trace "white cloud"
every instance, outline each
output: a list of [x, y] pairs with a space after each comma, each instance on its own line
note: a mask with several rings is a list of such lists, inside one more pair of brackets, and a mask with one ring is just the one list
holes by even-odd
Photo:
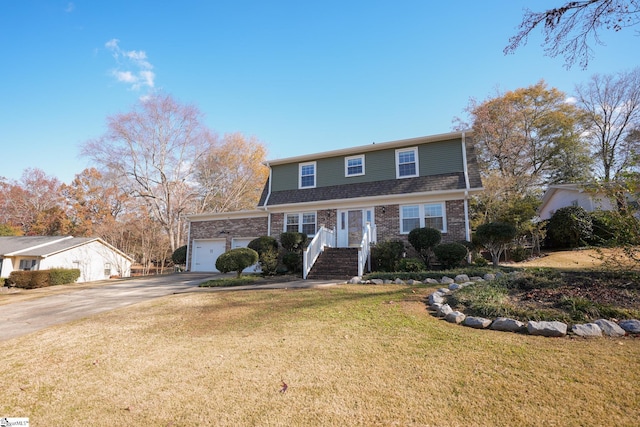
[[131, 89], [137, 91], [144, 87], [153, 88], [155, 84], [155, 73], [151, 71], [154, 66], [149, 62], [145, 51], [139, 50], [131, 50], [129, 51], [121, 49], [119, 39], [113, 38], [105, 43], [105, 48], [111, 52], [118, 65], [111, 72], [118, 82], [129, 84]]
[[576, 104], [577, 102], [577, 98], [573, 97], [567, 97], [564, 102], [568, 104]]

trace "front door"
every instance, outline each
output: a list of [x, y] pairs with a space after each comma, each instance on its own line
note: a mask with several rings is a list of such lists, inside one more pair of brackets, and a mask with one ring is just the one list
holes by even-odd
[[337, 243], [338, 247], [356, 247], [360, 245], [363, 235], [363, 230], [367, 221], [373, 224], [373, 211], [372, 207], [367, 209], [360, 209], [338, 210], [337, 233]]

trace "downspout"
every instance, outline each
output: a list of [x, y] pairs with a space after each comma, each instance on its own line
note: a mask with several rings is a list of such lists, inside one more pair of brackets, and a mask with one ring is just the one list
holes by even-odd
[[268, 202], [271, 194], [272, 186], [272, 169], [267, 161], [265, 164], [269, 169], [269, 172], [268, 189], [263, 206], [263, 209], [268, 212], [267, 235], [271, 237], [271, 212], [268, 211]]
[[191, 222], [189, 219], [188, 226], [188, 233], [187, 246], [186, 259], [187, 263], [186, 267], [186, 271], [191, 271], [190, 268], [191, 267], [190, 250], [192, 242], [191, 241]]
[[468, 173], [467, 157], [466, 148], [466, 137], [465, 132], [462, 132], [461, 139], [462, 152], [463, 160], [463, 167], [465, 182], [464, 205], [465, 227], [465, 237], [467, 241], [471, 241], [470, 225], [469, 216], [469, 203], [468, 201], [469, 197], [470, 183]]

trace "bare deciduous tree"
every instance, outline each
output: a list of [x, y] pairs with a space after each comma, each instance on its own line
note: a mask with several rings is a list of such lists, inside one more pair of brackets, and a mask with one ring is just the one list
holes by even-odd
[[588, 137], [598, 163], [598, 168], [604, 181], [609, 181], [617, 179], [634, 165], [640, 149], [640, 134], [637, 130], [640, 126], [640, 67], [628, 72], [622, 72], [615, 75], [594, 75], [588, 83], [576, 87], [578, 105], [586, 112], [588, 128]]
[[583, 1], [570, 1], [559, 7], [550, 9], [543, 12], [533, 12], [527, 8], [517, 34], [509, 39], [509, 43], [504, 50], [505, 54], [513, 53], [519, 47], [526, 44], [529, 35], [536, 28], [542, 26], [545, 37], [544, 41], [545, 51], [548, 55], [554, 57], [562, 54], [565, 59], [565, 64], [568, 69], [577, 62], [583, 69], [587, 67], [590, 60], [593, 56], [593, 50], [590, 44], [591, 37], [596, 44], [601, 44], [598, 31], [602, 29], [617, 31], [640, 24], [640, 0], [585, 0]]
[[130, 194], [146, 201], [153, 219], [159, 222], [167, 234], [172, 252], [182, 243], [183, 221], [182, 215], [187, 212], [198, 194], [194, 187], [196, 176], [196, 166], [200, 161], [215, 145], [216, 139], [202, 122], [202, 114], [194, 105], [182, 105], [168, 95], [158, 94], [137, 104], [131, 112], [112, 116], [107, 119], [107, 132], [99, 138], [85, 142], [81, 153], [90, 158], [104, 169], [116, 172], [121, 177], [123, 188]]

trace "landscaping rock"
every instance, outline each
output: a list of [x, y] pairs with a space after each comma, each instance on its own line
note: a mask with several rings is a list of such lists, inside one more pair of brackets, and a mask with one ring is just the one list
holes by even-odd
[[598, 325], [601, 329], [603, 334], [607, 336], [614, 337], [621, 337], [626, 335], [626, 331], [616, 323], [609, 320], [603, 319], [597, 319], [594, 323]]
[[487, 328], [491, 325], [492, 321], [489, 319], [479, 317], [475, 317], [471, 316], [470, 317], [466, 317], [462, 323], [465, 326], [478, 329], [483, 329]]
[[454, 279], [453, 279], [449, 277], [445, 276], [441, 279], [440, 283], [448, 285], [452, 283], [454, 283]]
[[424, 283], [429, 284], [439, 284], [439, 283], [436, 279], [428, 278], [424, 281]]
[[490, 273], [486, 273], [483, 278], [487, 281], [494, 280], [496, 278], [495, 274]]
[[526, 327], [524, 323], [514, 319], [503, 317], [501, 317], [494, 320], [490, 326], [490, 329], [499, 331], [512, 332], [522, 332]]
[[386, 279], [382, 282], [385, 284], [391, 284], [392, 282], [391, 280], [387, 279]]
[[631, 320], [624, 320], [619, 322], [619, 326], [627, 332], [629, 333], [636, 334], [640, 334], [640, 321], [638, 320], [633, 319]]
[[461, 274], [456, 276], [455, 277], [454, 281], [458, 283], [469, 282], [470, 280], [467, 274]]
[[567, 324], [557, 321], [529, 321], [527, 324], [527, 330], [529, 334], [534, 335], [549, 337], [562, 337], [566, 335], [567, 331]]
[[374, 284], [379, 285], [384, 284], [384, 280], [380, 279], [373, 279], [370, 281]]
[[429, 308], [430, 310], [438, 312], [443, 305], [442, 303], [434, 303], [429, 306]]
[[450, 323], [454, 323], [459, 324], [463, 322], [465, 320], [466, 316], [462, 312], [456, 311], [452, 311], [445, 316], [445, 320]]
[[359, 284], [362, 280], [362, 278], [358, 276], [354, 276], [347, 282], [350, 284]]
[[437, 292], [441, 293], [443, 295], [450, 295], [452, 293], [450, 289], [448, 288], [439, 288]]
[[452, 291], [456, 290], [460, 288], [460, 285], [456, 283], [453, 283], [449, 285], [448, 289]]
[[429, 295], [429, 304], [440, 303], [444, 303], [444, 300], [443, 295], [439, 292], [435, 292]]
[[469, 278], [469, 280], [473, 282], [484, 282], [485, 280], [481, 277], [477, 276], [474, 276]]
[[444, 317], [448, 314], [454, 311], [452, 309], [448, 304], [443, 304], [437, 312], [437, 316], [440, 317]]
[[597, 337], [602, 337], [602, 329], [595, 323], [589, 323], [587, 324], [577, 324], [572, 326], [571, 331], [575, 334], [579, 336], [588, 338]]
[[394, 282], [396, 284], [405, 284], [405, 282], [399, 278], [396, 278]]

